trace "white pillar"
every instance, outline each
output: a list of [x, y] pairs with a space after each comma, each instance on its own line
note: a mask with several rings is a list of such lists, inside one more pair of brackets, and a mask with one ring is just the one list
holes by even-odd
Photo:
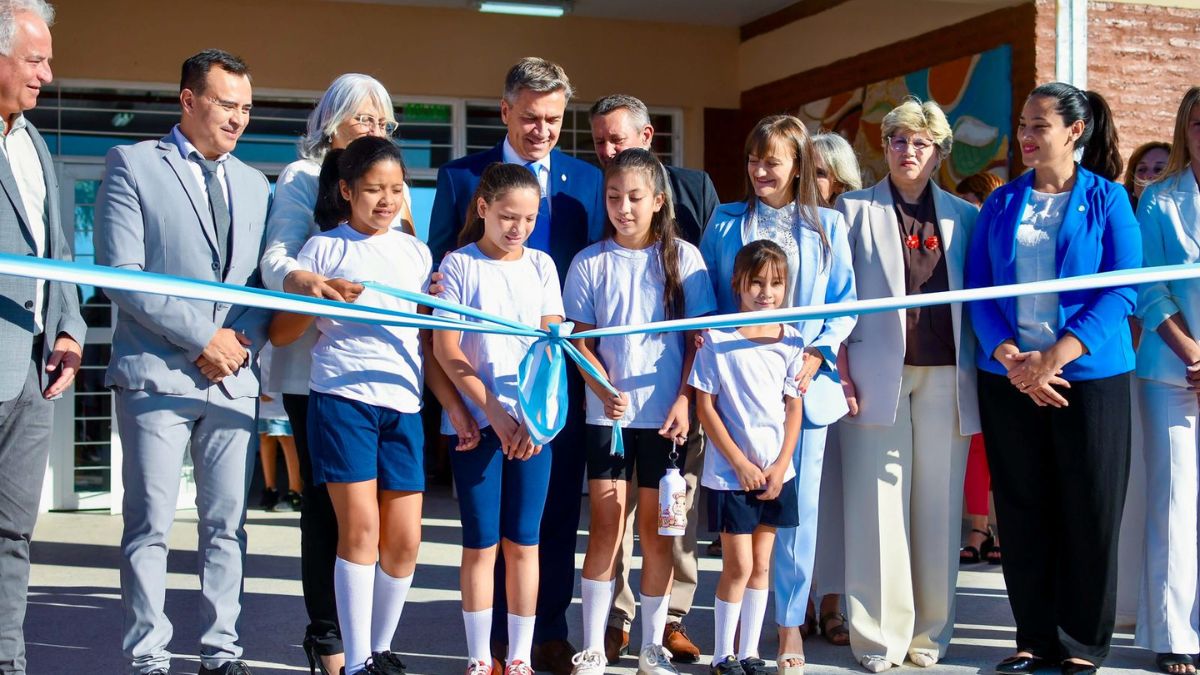
[[1057, 0], [1056, 31], [1056, 79], [1073, 85], [1081, 89], [1087, 89], [1087, 0]]

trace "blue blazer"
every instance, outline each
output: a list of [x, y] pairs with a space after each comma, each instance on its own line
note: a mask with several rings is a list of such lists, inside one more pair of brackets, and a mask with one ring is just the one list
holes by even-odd
[[[575, 255], [590, 243], [599, 239], [607, 218], [603, 198], [602, 174], [595, 166], [554, 149], [550, 155], [551, 244], [549, 252], [557, 267], [562, 281]], [[487, 166], [503, 160], [502, 142], [489, 150], [465, 156], [444, 165], [438, 170], [436, 192], [429, 226], [428, 243], [436, 267], [445, 254], [458, 248], [457, 240], [482, 173]]]
[[[789, 270], [790, 299], [789, 306], [800, 307], [853, 301], [857, 299], [852, 257], [845, 220], [840, 212], [820, 207], [819, 215], [831, 245], [830, 258], [822, 260], [820, 235], [811, 228], [801, 227], [795, 236], [799, 246], [799, 270]], [[744, 201], [719, 205], [702, 234], [700, 248], [714, 288], [720, 314], [740, 311], [731, 286], [735, 255], [751, 240], [749, 212]], [[857, 317], [850, 316], [800, 322], [798, 326], [806, 345], [819, 349], [825, 359], [820, 375], [825, 375], [838, 386], [820, 389], [822, 395], [806, 397], [805, 412], [811, 419], [839, 419], [847, 410], [836, 369], [837, 350], [854, 328]]]
[[[1078, 166], [1076, 178], [1057, 238], [1056, 258], [1059, 278], [1142, 267], [1142, 239], [1125, 188]], [[1135, 308], [1137, 293], [1135, 285], [1059, 293], [1059, 338], [1070, 332], [1083, 343], [1087, 353], [1064, 367], [1063, 377], [1069, 381], [1098, 379], [1132, 371], [1135, 361], [1127, 318]], [[1016, 232], [1032, 189], [1034, 173], [1030, 171], [993, 192], [981, 209], [969, 249], [966, 270], [966, 287], [973, 289], [1015, 283]], [[988, 372], [1004, 376], [1007, 370], [992, 355], [1000, 343], [1017, 336], [1016, 299], [1007, 298], [969, 303], [970, 316], [978, 339], [977, 367]]]

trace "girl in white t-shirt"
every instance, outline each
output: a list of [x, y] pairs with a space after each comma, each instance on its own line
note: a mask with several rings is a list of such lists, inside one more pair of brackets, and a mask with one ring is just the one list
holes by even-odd
[[[533, 675], [530, 661], [539, 579], [538, 547], [541, 521], [550, 477], [551, 447], [534, 445], [518, 408], [517, 370], [534, 339], [472, 332], [437, 331], [432, 339], [436, 358], [457, 389], [480, 430], [477, 447], [466, 449], [461, 442], [450, 458], [459, 500], [463, 534], [461, 581], [469, 661], [467, 675], [488, 675], [493, 671], [489, 639], [492, 624], [493, 580], [498, 547], [505, 559], [508, 638], [505, 675]], [[496, 163], [484, 169], [459, 240], [460, 248], [446, 256], [440, 266], [443, 290], [440, 297], [537, 328], [562, 321], [563, 308], [556, 267], [547, 253], [524, 246], [535, 226], [541, 194], [536, 175], [521, 165]], [[443, 418], [442, 433], [457, 433], [448, 416]], [[437, 310], [434, 314], [457, 317], [456, 313]]]
[[[402, 672], [403, 665], [390, 647], [413, 578], [421, 533], [421, 516], [424, 485], [423, 432], [420, 415], [423, 369], [421, 338], [417, 329], [315, 318], [319, 336], [313, 348], [307, 428], [314, 483], [325, 483], [337, 517], [338, 541], [334, 577], [336, 603], [348, 674]], [[331, 278], [373, 282], [422, 293], [432, 265], [428, 247], [413, 236], [391, 227], [404, 195], [404, 163], [398, 147], [387, 138], [365, 137], [327, 155], [322, 171], [317, 217], [324, 231], [308, 240], [296, 258], [303, 269]], [[314, 321], [314, 316], [276, 313], [270, 328], [271, 342], [278, 346], [297, 340]], [[405, 311], [417, 311], [416, 304], [367, 288], [353, 301], [359, 304]]]
[[[803, 360], [804, 342], [799, 331], [788, 323], [709, 331], [696, 355], [689, 382], [696, 390], [697, 413], [709, 442], [701, 483], [709, 489], [709, 527], [721, 534], [723, 566], [716, 593], [713, 673], [724, 675], [760, 675], [768, 672], [757, 651], [768, 595], [769, 572], [776, 528], [797, 527], [799, 519], [792, 457], [802, 426], [802, 400], [795, 381]], [[774, 310], [784, 305], [787, 289], [787, 257], [783, 249], [769, 240], [758, 240], [747, 245], [735, 256], [732, 285], [742, 311]], [[740, 617], [740, 649], [735, 656], [733, 644]]]
[[[636, 499], [643, 563], [641, 579], [642, 637], [638, 672], [644, 675], [678, 673], [662, 644], [673, 572], [672, 539], [658, 534], [658, 485], [669, 465], [683, 466], [692, 394], [686, 380], [695, 351], [694, 340], [680, 332], [583, 339], [574, 342], [585, 357], [622, 393], [614, 395], [584, 372], [588, 385], [585, 439], [592, 523], [582, 575], [584, 644], [574, 659], [573, 675], [601, 675], [606, 665], [603, 638], [614, 590], [615, 559], [623, 537], [627, 499]], [[604, 173], [608, 221], [603, 239], [577, 254], [564, 283], [566, 317], [576, 323], [576, 331], [700, 316], [715, 311], [716, 302], [700, 251], [679, 237], [664, 166], [646, 149], [628, 149], [617, 155]], [[621, 419], [624, 456], [612, 455], [612, 421]], [[636, 470], [637, 484], [631, 497], [629, 483]]]

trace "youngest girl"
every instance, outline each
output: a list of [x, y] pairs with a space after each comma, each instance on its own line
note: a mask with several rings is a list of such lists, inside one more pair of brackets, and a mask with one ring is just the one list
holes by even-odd
[[[701, 483], [709, 489], [710, 528], [720, 533], [724, 563], [716, 591], [715, 610], [714, 658], [711, 673], [723, 675], [765, 675], [768, 671], [758, 655], [758, 644], [767, 602], [770, 564], [776, 528], [796, 527], [799, 521], [792, 458], [802, 424], [802, 403], [795, 379], [801, 368], [804, 344], [798, 330], [787, 323], [709, 331], [696, 356], [689, 382], [696, 390], [697, 414], [710, 444], [719, 452], [707, 451]], [[732, 285], [743, 312], [779, 309], [786, 299], [787, 259], [782, 247], [765, 239], [748, 244], [735, 256]], [[733, 644], [740, 614], [740, 649], [735, 657]]]
[[[518, 408], [517, 369], [534, 339], [521, 337], [458, 331], [438, 331], [433, 338], [434, 353], [480, 428], [478, 444], [465, 443], [460, 431], [457, 451], [451, 453], [451, 465], [459, 499], [463, 536], [461, 582], [469, 661], [467, 675], [489, 675], [493, 672], [489, 640], [492, 623], [494, 576], [498, 547], [504, 555], [509, 647], [504, 675], [533, 675], [530, 661], [539, 579], [538, 549], [541, 520], [550, 479], [551, 451], [533, 442]], [[522, 165], [496, 163], [484, 170], [459, 240], [460, 248], [446, 256], [440, 266], [444, 299], [507, 318], [535, 328], [563, 321], [563, 306], [555, 264], [546, 253], [524, 246], [537, 222], [541, 192], [536, 176]], [[442, 433], [456, 434], [450, 415], [443, 420]], [[438, 316], [459, 316], [452, 312], [436, 310]]]

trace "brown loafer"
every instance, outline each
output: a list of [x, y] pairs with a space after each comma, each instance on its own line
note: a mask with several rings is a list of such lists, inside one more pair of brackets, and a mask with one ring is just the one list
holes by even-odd
[[604, 647], [605, 655], [608, 665], [616, 665], [622, 655], [627, 654], [630, 640], [629, 633], [617, 627], [612, 626], [608, 626], [605, 631], [604, 638]]
[[672, 622], [667, 624], [664, 632], [663, 645], [672, 655], [672, 661], [682, 663], [694, 663], [698, 661], [700, 656], [700, 650], [691, 640], [681, 622]]
[[535, 671], [552, 673], [556, 675], [570, 675], [573, 668], [572, 659], [576, 652], [575, 648], [566, 640], [551, 640], [533, 646], [530, 664]]

